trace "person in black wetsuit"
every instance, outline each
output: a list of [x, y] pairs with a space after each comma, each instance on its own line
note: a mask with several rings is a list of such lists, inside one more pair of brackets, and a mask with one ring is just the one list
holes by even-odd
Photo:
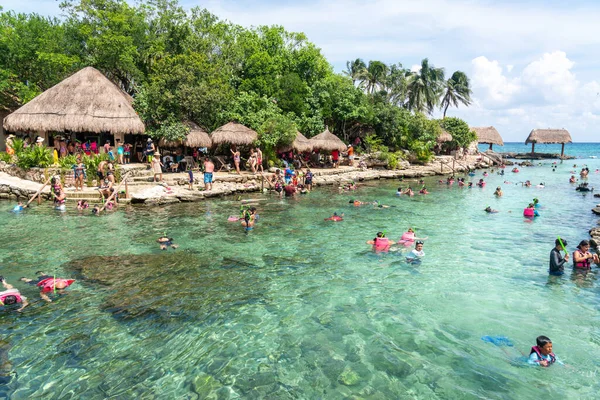
[[561, 244], [561, 240], [557, 239], [555, 241], [555, 247], [551, 250], [550, 257], [549, 270], [549, 274], [555, 276], [560, 276], [564, 274], [564, 265], [569, 259], [568, 253], [562, 256], [560, 252], [563, 244], [566, 248], [567, 242], [564, 240], [562, 240], [562, 246]]

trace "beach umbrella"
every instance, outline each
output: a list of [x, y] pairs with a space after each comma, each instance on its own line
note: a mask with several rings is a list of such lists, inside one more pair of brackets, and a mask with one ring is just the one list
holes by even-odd
[[332, 150], [344, 151], [347, 147], [342, 140], [333, 134], [326, 127], [325, 131], [308, 140], [313, 147], [313, 149], [320, 149], [326, 151], [334, 151]]
[[120, 134], [142, 134], [145, 130], [145, 126], [135, 111], [132, 106], [132, 98], [124, 92], [99, 71], [92, 67], [86, 67], [45, 91], [6, 117], [3, 122], [4, 130], [14, 132], [84, 132]]
[[278, 150], [282, 151], [286, 151], [295, 150], [298, 152], [305, 152], [312, 151], [313, 147], [309, 140], [302, 133], [298, 132], [297, 133], [296, 137], [292, 143], [288, 145], [280, 147]]
[[212, 141], [210, 137], [207, 132], [203, 130], [200, 126], [195, 123], [191, 121], [187, 121], [184, 123], [190, 130], [184, 140], [178, 141], [167, 141], [161, 138], [159, 142], [159, 147], [170, 148], [174, 148], [178, 147], [183, 146], [191, 148], [200, 148], [204, 147], [208, 148], [212, 147]]
[[212, 140], [212, 143], [216, 145], [227, 143], [237, 145], [249, 145], [256, 141], [258, 136], [255, 131], [243, 125], [236, 122], [231, 122], [218, 128], [209, 135]]
[[562, 144], [561, 153], [561, 159], [564, 155], [564, 145], [567, 143], [573, 143], [569, 132], [565, 129], [533, 129], [524, 143], [527, 144], [532, 143], [532, 149], [531, 153], [534, 154], [535, 143], [552, 144]]
[[490, 145], [490, 151], [494, 143], [500, 146], [504, 145], [503, 141], [499, 133], [494, 126], [488, 127], [471, 127], [470, 129], [476, 133], [478, 143], [484, 143]]

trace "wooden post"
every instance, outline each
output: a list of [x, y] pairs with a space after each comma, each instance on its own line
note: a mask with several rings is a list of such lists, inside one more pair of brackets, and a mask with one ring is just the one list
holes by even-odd
[[129, 197], [128, 188], [128, 184], [126, 180], [125, 183], [125, 199], [128, 199]]
[[531, 154], [534, 155], [535, 142], [532, 142], [532, 149]]
[[493, 145], [491, 142], [490, 145], [489, 150], [492, 150]]
[[564, 151], [565, 143], [562, 143], [561, 152], [561, 159], [564, 158]]

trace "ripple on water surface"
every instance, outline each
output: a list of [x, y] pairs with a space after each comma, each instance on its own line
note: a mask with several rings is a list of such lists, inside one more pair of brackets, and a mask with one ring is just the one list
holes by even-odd
[[[555, 173], [547, 167], [525, 168], [520, 174], [490, 175], [486, 189], [469, 189], [437, 184], [433, 178], [426, 181], [430, 196], [394, 197], [398, 182], [370, 183], [349, 194], [323, 188], [292, 201], [263, 195], [256, 228], [248, 233], [226, 218], [240, 209], [234, 198], [156, 208], [130, 208], [99, 218], [70, 211], [59, 215], [39, 206], [18, 215], [8, 212], [11, 204], [3, 202], [2, 274], [12, 281], [41, 269], [47, 273], [77, 277], [78, 281], [50, 305], [37, 301], [22, 314], [5, 313], [0, 317], [6, 333], [0, 342], [0, 397], [23, 398], [328, 398], [424, 398], [457, 399], [594, 398], [600, 388], [597, 378], [600, 341], [596, 276], [549, 279], [546, 272], [549, 252], [557, 234], [567, 239], [571, 250], [595, 222], [589, 210], [595, 203], [592, 196], [582, 196], [568, 184], [569, 166], [560, 165]], [[418, 266], [404, 262], [404, 248], [385, 254], [372, 254], [365, 243], [379, 231], [396, 240], [411, 225], [420, 237], [426, 237], [424, 261]], [[552, 338], [556, 353], [573, 368], [528, 369], [519, 359], [542, 333]], [[534, 197], [540, 198], [542, 216], [531, 223], [522, 219], [522, 208]], [[498, 347], [480, 340], [483, 335], [508, 335], [515, 347]], [[164, 231], [174, 238], [180, 249], [160, 251], [155, 241]], [[354, 207], [347, 203], [354, 198], [366, 201], [377, 200], [391, 208]], [[517, 183], [526, 179], [547, 183], [545, 189], [525, 188]], [[335, 211], [345, 213], [342, 223], [323, 221]], [[17, 285], [27, 297], [36, 301], [35, 288]], [[506, 194], [498, 200], [491, 194], [499, 184]], [[497, 215], [482, 212], [487, 204], [500, 211]], [[589, 183], [600, 187], [594, 174]]]

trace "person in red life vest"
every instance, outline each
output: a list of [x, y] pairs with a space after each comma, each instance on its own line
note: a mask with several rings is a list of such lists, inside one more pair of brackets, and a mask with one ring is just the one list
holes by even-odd
[[536, 339], [536, 346], [531, 347], [531, 351], [529, 356], [528, 363], [532, 365], [536, 365], [544, 367], [548, 367], [554, 363], [557, 362], [562, 365], [564, 364], [557, 359], [554, 353], [552, 352], [553, 348], [552, 341], [548, 337], [544, 336], [538, 336]]
[[366, 243], [371, 245], [373, 246], [373, 250], [377, 252], [387, 252], [389, 249], [392, 243], [388, 238], [386, 238], [384, 233], [382, 232], [377, 232], [376, 237], [373, 239], [366, 242]]
[[76, 281], [73, 279], [56, 278], [52, 276], [48, 275], [41, 271], [39, 271], [35, 273], [38, 275], [37, 279], [31, 279], [24, 277], [20, 278], [20, 280], [29, 284], [34, 285], [40, 288], [40, 297], [44, 300], [48, 302], [53, 301], [48, 297], [48, 293], [55, 291], [59, 291], [62, 295], [64, 289]]
[[337, 214], [337, 212], [333, 212], [335, 213], [330, 217], [329, 218], [325, 218], [326, 221], [332, 221], [336, 222], [343, 221], [343, 219], [344, 213], [343, 213], [340, 215]]
[[21, 293], [5, 280], [4, 277], [0, 276], [0, 280], [4, 289], [4, 290], [0, 292], [0, 307], [10, 307], [14, 305], [19, 305], [20, 307], [15, 311], [21, 312], [29, 304], [26, 297], [21, 295]]
[[586, 240], [582, 240], [577, 247], [577, 249], [573, 253], [573, 258], [574, 268], [578, 270], [591, 270], [591, 263], [599, 264], [600, 260], [597, 254], [593, 254], [589, 252], [590, 247], [590, 243]]

